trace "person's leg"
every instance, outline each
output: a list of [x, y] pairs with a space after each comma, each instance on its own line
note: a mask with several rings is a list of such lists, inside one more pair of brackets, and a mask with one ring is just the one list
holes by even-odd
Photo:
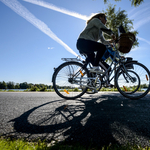
[[94, 52], [89, 54], [88, 52], [87, 57], [87, 61], [89, 62], [94, 66], [95, 57], [95, 53]]
[[89, 47], [89, 40], [81, 39], [80, 38], [77, 42], [77, 46], [76, 44], [78, 50], [80, 51], [78, 52], [85, 53], [87, 56], [87, 61], [92, 63], [93, 66], [94, 64], [95, 59], [95, 55], [94, 51], [92, 51]]
[[94, 66], [98, 66], [101, 59], [105, 52], [106, 48], [106, 46], [100, 43], [97, 43], [96, 45], [95, 43], [94, 50], [97, 51], [97, 54], [95, 59]]
[[[99, 64], [100, 66], [100, 67], [104, 69], [106, 71], [109, 67], [109, 66], [106, 62], [102, 61], [101, 60]], [[114, 85], [110, 83], [110, 81], [109, 79], [106, 83], [106, 87], [114, 87]], [[111, 70], [111, 68], [110, 68], [106, 75], [107, 79]]]
[[[102, 68], [106, 71], [109, 67], [109, 66], [106, 62], [101, 60], [100, 63], [99, 63]], [[110, 73], [111, 69], [111, 67], [109, 71]]]
[[94, 55], [94, 52], [97, 51], [97, 54], [93, 64], [94, 66], [98, 66], [99, 64], [100, 59], [101, 59], [106, 49], [106, 46], [105, 45], [94, 41], [82, 39], [79, 39], [77, 42], [77, 46], [78, 50], [79, 50], [87, 54], [90, 59], [93, 59]]

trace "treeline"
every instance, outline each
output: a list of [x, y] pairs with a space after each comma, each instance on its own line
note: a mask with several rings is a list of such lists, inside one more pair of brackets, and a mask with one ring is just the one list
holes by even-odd
[[39, 89], [49, 89], [54, 88], [50, 85], [40, 84], [34, 84], [25, 82], [21, 83], [16, 83], [16, 84], [13, 82], [6, 82], [2, 81], [4, 82], [0, 82], [0, 89], [30, 89], [34, 87], [38, 88]]
[[[0, 89], [32, 89], [33, 91], [36, 90], [43, 90], [43, 91], [47, 89], [53, 89], [53, 86], [52, 85], [38, 84], [29, 83], [25, 82], [21, 83], [16, 83], [16, 84], [13, 82], [6, 82], [2, 81], [4, 82], [0, 82]], [[66, 86], [60, 86], [56, 85], [57, 87], [57, 89], [69, 89], [72, 87]], [[140, 89], [145, 88], [149, 87], [148, 86], [147, 84], [142, 84], [141, 86], [140, 84]], [[135, 87], [129, 87], [132, 88], [137, 88]]]

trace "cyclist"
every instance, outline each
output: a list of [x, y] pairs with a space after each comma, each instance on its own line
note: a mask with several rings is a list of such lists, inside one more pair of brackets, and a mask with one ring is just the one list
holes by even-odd
[[[115, 37], [112, 33], [112, 31], [105, 26], [105, 25], [107, 21], [106, 15], [103, 13], [99, 13], [91, 17], [87, 22], [87, 24], [85, 28], [81, 33], [78, 38], [76, 46], [80, 53], [85, 53], [87, 56], [89, 61], [92, 63], [93, 67], [90, 71], [92, 72], [96, 72], [101, 73], [102, 71], [99, 67], [99, 63], [102, 57], [106, 50], [106, 45], [110, 45], [112, 41], [113, 40], [107, 41], [106, 41], [102, 34], [102, 32], [101, 28], [106, 29], [108, 30], [104, 32], [107, 33], [109, 35], [112, 35], [112, 38], [113, 39], [115, 39]], [[100, 39], [101, 43], [97, 41], [99, 41]], [[93, 52], [97, 52], [96, 54]]]

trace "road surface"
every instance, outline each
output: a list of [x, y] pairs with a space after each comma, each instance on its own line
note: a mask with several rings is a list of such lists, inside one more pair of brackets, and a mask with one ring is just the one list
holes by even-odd
[[65, 140], [69, 142], [79, 142], [80, 144], [87, 145], [90, 143], [95, 144], [99, 146], [107, 145], [111, 143], [124, 144], [128, 143], [133, 144], [133, 143], [143, 145], [141, 146], [149, 145], [150, 135], [150, 94], [143, 98], [139, 100], [130, 100], [124, 97], [116, 92], [101, 92], [94, 94], [90, 95], [86, 94], [80, 98], [73, 100], [67, 100], [63, 99], [58, 96], [53, 92], [0, 92], [0, 135], [5, 137], [9, 137], [31, 139], [39, 139], [53, 140], [60, 141]]

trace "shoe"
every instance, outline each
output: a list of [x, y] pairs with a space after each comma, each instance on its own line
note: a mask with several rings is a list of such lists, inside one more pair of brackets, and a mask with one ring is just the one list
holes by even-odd
[[97, 66], [96, 67], [92, 67], [90, 70], [90, 72], [98, 73], [103, 74], [104, 74], [103, 70], [99, 70], [101, 69]]

